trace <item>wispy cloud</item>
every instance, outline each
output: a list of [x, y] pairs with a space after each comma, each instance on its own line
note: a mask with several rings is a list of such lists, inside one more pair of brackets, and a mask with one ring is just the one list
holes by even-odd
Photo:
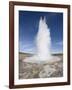
[[29, 48], [33, 46], [32, 44], [27, 44], [22, 46], [24, 47], [22, 48]]
[[58, 41], [60, 42], [56, 42], [56, 45], [58, 45], [62, 46], [63, 45], [63, 41]]
[[25, 42], [20, 41], [19, 48], [20, 53], [21, 52], [34, 53], [35, 51], [35, 47], [33, 43], [28, 43], [30, 42], [23, 43]]
[[62, 53], [63, 51], [63, 41], [57, 41], [59, 42], [55, 42], [52, 44], [51, 51], [53, 53]]

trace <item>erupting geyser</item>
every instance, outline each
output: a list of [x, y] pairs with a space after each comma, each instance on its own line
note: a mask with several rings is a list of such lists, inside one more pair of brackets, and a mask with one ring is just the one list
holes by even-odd
[[37, 54], [40, 59], [41, 60], [45, 60], [50, 59], [51, 55], [50, 48], [51, 44], [51, 40], [50, 33], [48, 26], [47, 27], [45, 16], [44, 19], [40, 18], [39, 25], [38, 33], [37, 34], [36, 39], [37, 53]]
[[36, 55], [31, 56], [33, 57], [28, 57], [24, 59], [24, 62], [36, 63], [47, 62], [51, 62], [58, 61], [61, 59], [55, 56], [52, 56], [50, 51], [52, 50], [50, 50], [51, 46], [51, 42], [50, 29], [49, 29], [47, 24], [46, 21], [45, 17], [43, 18], [41, 17], [39, 22], [39, 26], [37, 34], [35, 40], [37, 50]]

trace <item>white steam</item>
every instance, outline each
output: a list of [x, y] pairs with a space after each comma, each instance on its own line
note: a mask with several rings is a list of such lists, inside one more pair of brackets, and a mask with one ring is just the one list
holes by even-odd
[[51, 55], [50, 50], [51, 42], [50, 31], [46, 23], [46, 20], [44, 16], [44, 19], [40, 18], [39, 25], [38, 33], [37, 34], [36, 39], [37, 53], [37, 54], [41, 61], [42, 60], [50, 59]]
[[47, 23], [46, 25], [46, 21], [45, 16], [43, 20], [42, 18], [42, 16], [39, 21], [39, 26], [37, 34], [35, 39], [37, 52], [36, 51], [36, 55], [34, 55], [31, 57], [26, 57], [24, 60], [24, 62], [39, 63], [42, 62], [52, 62], [53, 60], [54, 59], [56, 60], [54, 61], [59, 60], [59, 58], [51, 55], [50, 49], [51, 47], [51, 42], [50, 29], [49, 30]]

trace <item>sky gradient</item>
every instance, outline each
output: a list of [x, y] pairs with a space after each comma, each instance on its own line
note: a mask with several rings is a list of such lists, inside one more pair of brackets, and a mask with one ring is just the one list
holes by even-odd
[[51, 52], [54, 53], [62, 53], [63, 51], [63, 13], [46, 12], [42, 12], [28, 11], [19, 11], [19, 52], [31, 53], [35, 53], [36, 52], [35, 41], [35, 37], [38, 31], [38, 29], [40, 17], [44, 17], [46, 18], [46, 22], [50, 30], [51, 42]]

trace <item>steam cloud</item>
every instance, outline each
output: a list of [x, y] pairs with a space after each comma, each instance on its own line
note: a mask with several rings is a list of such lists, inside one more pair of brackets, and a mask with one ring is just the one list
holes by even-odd
[[46, 21], [45, 17], [43, 18], [41, 17], [39, 21], [39, 26], [37, 34], [35, 39], [36, 45], [37, 50], [36, 55], [32, 56], [33, 57], [28, 57], [24, 59], [24, 62], [27, 62], [38, 63], [42, 61], [49, 61], [53, 60], [54, 57], [56, 60], [59, 60], [59, 58], [55, 57], [52, 56], [50, 50], [51, 46], [51, 42], [50, 29], [49, 29], [47, 24]]
[[36, 38], [37, 52], [37, 54], [41, 61], [42, 60], [50, 59], [51, 55], [50, 50], [51, 42], [50, 31], [46, 23], [46, 21], [45, 16], [43, 20], [41, 16], [39, 23], [39, 28]]

